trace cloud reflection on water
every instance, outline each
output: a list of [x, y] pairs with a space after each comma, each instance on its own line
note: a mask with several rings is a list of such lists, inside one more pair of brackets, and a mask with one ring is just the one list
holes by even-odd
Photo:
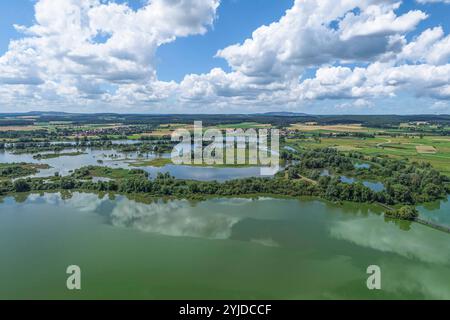
[[398, 228], [392, 223], [387, 223], [380, 217], [373, 216], [371, 217], [341, 221], [337, 221], [331, 224], [330, 231], [331, 236], [337, 239], [349, 241], [360, 246], [367, 247], [378, 251], [394, 253], [407, 258], [414, 258], [424, 262], [450, 265], [450, 252], [447, 247], [440, 246], [436, 246], [436, 243], [449, 243], [448, 234], [431, 230], [424, 226], [416, 224], [412, 224], [410, 232], [398, 232]]
[[111, 221], [114, 226], [127, 227], [135, 228], [141, 231], [154, 233], [171, 236], [183, 236], [213, 239], [228, 239], [231, 234], [231, 230], [234, 224], [241, 219], [216, 212], [205, 212], [201, 210], [193, 210], [188, 201], [182, 200], [178, 200], [165, 203], [159, 202], [148, 204], [144, 204], [133, 201], [119, 201], [111, 213]]

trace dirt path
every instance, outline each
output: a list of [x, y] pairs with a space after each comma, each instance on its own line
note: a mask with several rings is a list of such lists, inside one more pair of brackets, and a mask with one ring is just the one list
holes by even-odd
[[386, 142], [379, 143], [375, 146], [378, 148], [380, 148], [384, 147], [384, 144], [388, 144], [393, 142], [392, 141], [391, 139], [386, 139]]
[[[299, 180], [303, 180], [315, 185], [319, 184], [318, 183], [318, 182], [309, 178], [305, 177], [301, 175], [298, 176], [300, 177], [296, 179]], [[288, 179], [288, 172], [286, 172], [285, 175], [285, 179]]]

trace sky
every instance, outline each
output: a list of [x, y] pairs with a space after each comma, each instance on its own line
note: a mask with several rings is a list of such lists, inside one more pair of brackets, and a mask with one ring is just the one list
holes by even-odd
[[450, 114], [450, 0], [128, 0], [11, 0], [0, 2], [0, 112], [45, 111], [141, 113], [250, 113], [282, 111], [324, 114]]

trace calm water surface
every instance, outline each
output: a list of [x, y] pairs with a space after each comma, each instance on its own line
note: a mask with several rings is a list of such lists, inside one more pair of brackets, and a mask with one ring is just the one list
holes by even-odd
[[[335, 206], [325, 202], [310, 200], [289, 200], [265, 198], [253, 199], [219, 199], [196, 203], [182, 200], [141, 203], [119, 196], [114, 199], [92, 194], [75, 193], [70, 197], [63, 197], [59, 194], [28, 195], [19, 198], [5, 197], [0, 205], [0, 298], [69, 298], [201, 299], [264, 299], [411, 298], [450, 299], [450, 235], [421, 225], [386, 221], [376, 208], [360, 205]], [[70, 292], [65, 289], [67, 265], [79, 265], [82, 270], [82, 291]], [[366, 286], [366, 270], [369, 265], [380, 265], [382, 272], [382, 291], [369, 291]], [[443, 203], [440, 208], [421, 208], [421, 213], [449, 221], [448, 203]]]
[[[384, 190], [385, 188], [384, 184], [380, 182], [365, 181], [361, 181], [363, 185], [375, 192], [380, 192]], [[360, 181], [355, 178], [343, 176], [340, 177], [341, 182], [351, 184], [359, 182], [357, 181]]]
[[[52, 176], [57, 172], [62, 176], [70, 175], [73, 170], [90, 165], [111, 167], [112, 168], [133, 168], [132, 162], [136, 160], [149, 160], [161, 156], [151, 153], [140, 158], [138, 152], [122, 153], [112, 150], [103, 150], [87, 148], [85, 149], [68, 149], [63, 151], [64, 153], [80, 151], [86, 153], [75, 156], [65, 156], [49, 159], [33, 159], [33, 154], [20, 154], [16, 155], [10, 152], [4, 151], [0, 151], [0, 163], [17, 163], [21, 162], [47, 164], [52, 168], [40, 170], [34, 177], [47, 177]], [[172, 165], [167, 165], [163, 167], [154, 167], [150, 166], [138, 168], [150, 173], [151, 177], [155, 177], [159, 173], [169, 173], [177, 179], [188, 179], [208, 181], [222, 181], [241, 178], [256, 177], [260, 176], [260, 167], [199, 167]], [[168, 158], [171, 154], [164, 154], [163, 157]], [[44, 152], [41, 154], [52, 153], [54, 152]]]
[[421, 217], [432, 221], [442, 225], [450, 227], [450, 197], [449, 195], [446, 201], [436, 202], [430, 204], [426, 204], [418, 207], [419, 212]]

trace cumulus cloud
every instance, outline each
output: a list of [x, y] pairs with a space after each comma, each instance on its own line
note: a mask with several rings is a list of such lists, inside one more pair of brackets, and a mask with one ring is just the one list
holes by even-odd
[[[73, 98], [79, 101], [86, 99], [119, 99], [121, 94], [125, 94], [124, 98], [130, 99], [130, 93], [136, 94], [133, 98], [138, 99], [142, 96], [146, 96], [144, 101], [160, 98], [161, 94], [158, 89], [165, 89], [171, 84], [161, 84], [157, 80], [153, 57], [158, 47], [179, 37], [205, 33], [214, 20], [219, 0], [150, 0], [138, 10], [133, 10], [126, 4], [119, 4], [111, 1], [87, 0], [80, 1], [76, 0], [39, 0], [35, 6], [35, 24], [29, 27], [15, 26], [17, 30], [24, 34], [23, 38], [11, 41], [8, 51], [0, 59], [0, 85], [34, 85], [32, 94], [37, 101], [46, 95], [63, 96], [67, 99]], [[13, 91], [20, 90], [20, 87], [8, 88]]]
[[[214, 69], [208, 74], [187, 76], [181, 84], [182, 90], [186, 97], [219, 101], [229, 96], [234, 103], [245, 104], [249, 97], [260, 105], [299, 104], [305, 101], [329, 99], [355, 99], [353, 103], [344, 103], [337, 106], [352, 107], [374, 106], [368, 99], [393, 96], [400, 90], [409, 90], [415, 94], [441, 99], [448, 99], [448, 66], [450, 43], [442, 28], [429, 29], [408, 44], [404, 35], [414, 30], [419, 23], [429, 16], [420, 10], [413, 10], [400, 15], [396, 13], [402, 3], [395, 1], [325, 1], [297, 0], [292, 8], [277, 22], [258, 28], [251, 37], [240, 44], [232, 45], [218, 52], [217, 56], [226, 59], [232, 70], [229, 74], [220, 69]], [[315, 77], [302, 79], [307, 68], [317, 68]]]
[[400, 14], [401, 0], [296, 0], [293, 5], [279, 20], [256, 29], [250, 38], [219, 50], [215, 57], [225, 59], [232, 71], [215, 68], [205, 74], [188, 74], [180, 83], [159, 81], [154, 57], [158, 48], [181, 37], [205, 33], [214, 22], [220, 0], [149, 0], [136, 10], [113, 1], [81, 0], [38, 0], [35, 6], [35, 23], [31, 26], [15, 26], [24, 35], [21, 39], [11, 41], [9, 49], [0, 59], [0, 96], [5, 106], [18, 104], [96, 107], [96, 111], [102, 108], [143, 107], [143, 112], [155, 107], [166, 110], [170, 104], [180, 106], [178, 110], [190, 112], [200, 105], [209, 110], [249, 110], [253, 108], [273, 109], [281, 106], [295, 108], [311, 101], [332, 100], [350, 100], [337, 102], [337, 108], [375, 108], [373, 100], [382, 97], [394, 97], [401, 92], [442, 100], [450, 99], [449, 61], [450, 57], [450, 38], [441, 27], [430, 28], [408, 41], [418, 25], [429, 16], [421, 7]]
[[303, 81], [296, 90], [300, 98], [307, 99], [325, 99], [329, 98], [340, 99], [349, 99], [374, 98], [382, 96], [395, 96], [396, 92], [407, 91], [417, 96], [425, 96], [437, 99], [450, 99], [450, 63], [450, 36], [446, 36], [441, 26], [424, 31], [415, 39], [404, 46], [401, 52], [392, 59], [386, 62], [374, 62], [365, 67], [357, 67], [353, 68], [340, 66], [319, 68], [314, 78]]
[[417, 2], [422, 4], [431, 3], [443, 3], [450, 4], [450, 0], [416, 0]]
[[448, 87], [448, 83], [450, 83], [450, 65], [437, 66], [425, 64], [417, 65], [406, 65], [396, 66], [391, 64], [379, 63], [375, 63], [365, 68], [329, 67], [319, 69], [316, 74], [315, 78], [306, 80], [300, 84], [297, 90], [299, 97], [305, 99], [360, 99], [369, 97], [394, 96], [399, 91], [404, 90], [408, 90], [418, 96], [427, 96], [439, 99], [450, 99]]
[[450, 59], [450, 35], [445, 36], [442, 27], [436, 27], [431, 29], [427, 29], [414, 40], [412, 41], [404, 47], [402, 53], [399, 57], [414, 63], [427, 63], [437, 65], [447, 64]]
[[331, 0], [318, 1], [306, 0], [297, 0], [292, 8], [277, 22], [259, 28], [253, 33], [252, 38], [245, 41], [241, 44], [232, 45], [218, 52], [217, 56], [226, 59], [232, 69], [250, 77], [262, 77], [267, 80], [299, 75], [305, 67], [340, 61], [371, 61], [385, 54], [400, 50], [404, 40], [397, 34], [412, 30], [421, 21], [427, 17], [425, 13], [418, 11], [411, 11], [401, 16], [397, 16], [394, 12], [400, 4], [389, 1], [342, 1], [338, 2]]

